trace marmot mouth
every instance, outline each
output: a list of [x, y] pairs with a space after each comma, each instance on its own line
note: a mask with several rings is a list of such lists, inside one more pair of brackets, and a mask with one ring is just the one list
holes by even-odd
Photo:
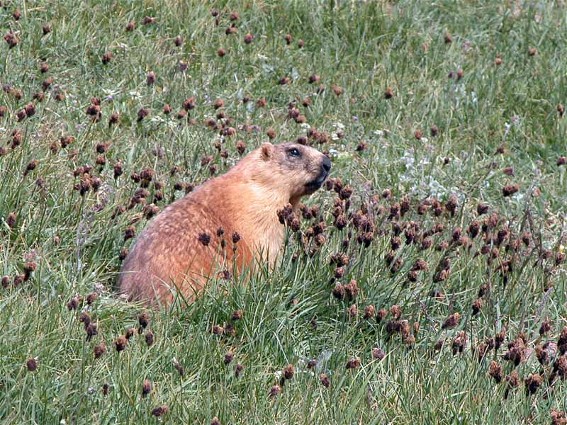
[[305, 185], [307, 189], [310, 193], [312, 193], [316, 191], [321, 188], [321, 187], [325, 181], [329, 174], [330, 173], [326, 171], [322, 171], [320, 175], [315, 179], [309, 182]]

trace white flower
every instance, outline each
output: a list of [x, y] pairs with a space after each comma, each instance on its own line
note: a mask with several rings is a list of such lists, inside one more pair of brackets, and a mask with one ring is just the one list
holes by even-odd
[[142, 97], [140, 93], [137, 91], [133, 90], [129, 92], [129, 94], [132, 98], [136, 99], [140, 99]]

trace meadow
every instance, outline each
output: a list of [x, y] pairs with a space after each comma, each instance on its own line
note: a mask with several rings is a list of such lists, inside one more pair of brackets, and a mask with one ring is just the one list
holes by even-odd
[[[567, 4], [563, 1], [346, 1], [151, 1], [102, 0], [96, 2], [0, 1], [0, 339], [0, 423], [123, 424], [127, 423], [266, 424], [567, 423], [567, 277], [566, 273], [567, 151]], [[221, 174], [264, 141], [298, 141], [327, 153], [334, 163], [330, 180], [299, 210], [300, 228], [288, 229], [285, 253], [275, 271], [261, 270], [244, 285], [236, 275], [214, 281], [193, 305], [179, 300], [171, 309], [152, 309], [119, 298], [115, 284], [122, 260], [138, 234], [157, 212], [210, 177]]]

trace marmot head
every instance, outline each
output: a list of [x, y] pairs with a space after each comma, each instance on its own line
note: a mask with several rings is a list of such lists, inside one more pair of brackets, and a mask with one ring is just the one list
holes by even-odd
[[285, 202], [289, 202], [293, 205], [297, 204], [302, 196], [310, 195], [320, 188], [329, 174], [331, 167], [331, 162], [328, 157], [314, 148], [294, 143], [285, 143], [276, 145], [266, 142], [257, 151], [256, 160], [262, 162], [263, 166], [256, 166], [250, 170], [252, 180], [260, 184], [266, 189], [280, 193], [285, 198]]

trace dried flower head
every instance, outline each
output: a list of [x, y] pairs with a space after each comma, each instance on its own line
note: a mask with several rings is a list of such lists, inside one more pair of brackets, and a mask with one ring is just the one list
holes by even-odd
[[242, 364], [239, 363], [235, 365], [234, 373], [237, 378], [240, 376], [243, 371], [244, 367]]
[[119, 352], [123, 351], [126, 347], [128, 342], [128, 339], [124, 336], [119, 336], [114, 342], [116, 350]]
[[567, 413], [563, 411], [559, 411], [554, 409], [550, 411], [551, 421], [552, 425], [567, 425]]
[[526, 390], [526, 394], [528, 395], [535, 394], [535, 393], [542, 384], [543, 382], [543, 378], [541, 375], [537, 374], [530, 374], [525, 380]]
[[364, 318], [368, 320], [374, 318], [376, 314], [376, 310], [374, 306], [375, 305], [369, 305], [365, 307], [364, 312]]
[[153, 345], [155, 341], [155, 337], [154, 333], [150, 330], [148, 331], [147, 331], [145, 335], [145, 339], [147, 346], [151, 346]]
[[272, 399], [273, 398], [281, 394], [282, 388], [281, 390], [281, 386], [276, 384], [277, 385], [274, 385], [270, 388], [269, 395]]
[[224, 356], [224, 364], [227, 365], [231, 363], [233, 361], [234, 357], [234, 352], [230, 351], [228, 351]]
[[146, 379], [143, 381], [142, 390], [142, 397], [146, 397], [147, 395], [151, 393], [152, 389], [152, 384], [150, 380]]
[[106, 65], [112, 61], [113, 57], [113, 53], [109, 51], [107, 51], [102, 55], [101, 62], [105, 65]]
[[95, 346], [93, 350], [94, 355], [95, 359], [97, 359], [101, 357], [106, 351], [107, 350], [106, 346], [104, 342], [101, 342], [101, 343]]
[[346, 369], [356, 369], [360, 367], [361, 363], [361, 362], [360, 358], [356, 357], [352, 357], [347, 361], [346, 365]]
[[7, 43], [10, 49], [14, 48], [20, 42], [19, 38], [15, 33], [10, 30], [4, 37], [5, 42]]
[[376, 347], [372, 348], [372, 358], [376, 360], [382, 360], [385, 356], [386, 355], [384, 351], [380, 348], [379, 347]]
[[37, 359], [35, 358], [29, 358], [26, 362], [26, 366], [28, 371], [33, 372], [37, 370]]
[[283, 369], [282, 374], [283, 372], [283, 377], [287, 380], [291, 380], [293, 377], [295, 373], [295, 368], [293, 364], [289, 364]]
[[502, 381], [503, 377], [502, 366], [497, 362], [493, 360], [490, 364], [489, 369], [489, 375], [497, 382], [495, 383], [499, 383]]
[[460, 322], [461, 317], [460, 313], [456, 312], [447, 317], [441, 327], [443, 329], [451, 329], [457, 326]]
[[151, 71], [147, 73], [146, 77], [146, 81], [147, 85], [153, 85], [156, 81], [156, 73], [153, 71]]
[[160, 417], [164, 415], [169, 411], [169, 407], [168, 406], [164, 404], [157, 407], [152, 410], [151, 414], [156, 417]]

